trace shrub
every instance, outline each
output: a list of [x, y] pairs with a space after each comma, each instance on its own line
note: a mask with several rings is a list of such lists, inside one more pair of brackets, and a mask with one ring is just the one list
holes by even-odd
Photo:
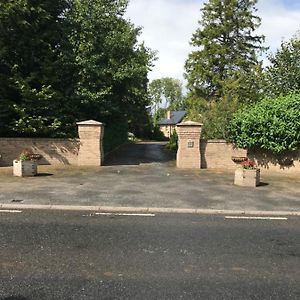
[[208, 103], [208, 109], [203, 115], [203, 124], [202, 139], [223, 139], [228, 140], [228, 124], [232, 119], [233, 115], [237, 110], [238, 103], [235, 101], [225, 97], [218, 100], [220, 101]]
[[160, 141], [166, 141], [169, 140], [165, 137], [163, 133], [158, 126], [155, 126], [152, 131], [149, 137], [151, 140]]
[[178, 150], [178, 136], [175, 129], [174, 129], [170, 137], [169, 142], [166, 146], [168, 149], [176, 151]]
[[295, 92], [285, 96], [280, 96], [275, 99], [265, 99], [252, 106], [246, 107], [235, 114], [229, 126], [229, 132], [230, 140], [235, 143], [238, 147], [249, 149], [258, 147], [265, 150], [269, 150], [276, 154], [286, 151], [293, 151], [299, 148], [300, 144], [300, 93]]
[[200, 98], [194, 97], [187, 100], [187, 110], [188, 112], [187, 119], [203, 123], [202, 136], [203, 139], [228, 139], [228, 124], [231, 120], [238, 107], [238, 102], [233, 99], [226, 97], [221, 98], [217, 101], [213, 101], [209, 102]]

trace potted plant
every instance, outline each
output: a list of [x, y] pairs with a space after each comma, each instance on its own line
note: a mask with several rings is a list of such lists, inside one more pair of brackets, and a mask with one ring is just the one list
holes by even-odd
[[22, 150], [22, 151], [17, 159], [13, 161], [13, 175], [16, 176], [22, 176], [20, 177], [27, 176], [35, 176], [37, 173], [37, 161], [38, 157], [30, 151], [25, 149], [26, 150]]
[[241, 162], [239, 166], [236, 170], [235, 172], [234, 183], [235, 185], [251, 187], [255, 187], [259, 185], [260, 181], [260, 169], [256, 166], [255, 162], [248, 159], [247, 159], [242, 162]]

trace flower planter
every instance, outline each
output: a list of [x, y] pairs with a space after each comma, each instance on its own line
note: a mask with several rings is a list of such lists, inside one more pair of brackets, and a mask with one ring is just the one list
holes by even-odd
[[16, 176], [24, 177], [25, 176], [35, 176], [37, 173], [37, 162], [33, 160], [27, 160], [23, 161], [19, 160], [14, 160], [13, 163], [13, 175]]
[[236, 169], [235, 173], [234, 184], [239, 186], [254, 187], [258, 186], [260, 182], [260, 169], [245, 169], [241, 167], [237, 169]]

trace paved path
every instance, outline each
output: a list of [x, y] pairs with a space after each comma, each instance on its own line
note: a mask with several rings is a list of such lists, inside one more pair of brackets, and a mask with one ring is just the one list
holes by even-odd
[[284, 300], [298, 300], [300, 296], [300, 220], [291, 218], [283, 221], [251, 220], [229, 220], [222, 217], [214, 217], [175, 215], [148, 217], [116, 217], [91, 215], [83, 213], [36, 212], [26, 212], [14, 214], [0, 213], [0, 300], [60, 300], [139, 299], [167, 299], [248, 300], [261, 299]]
[[248, 188], [233, 186], [233, 171], [191, 170], [180, 170], [175, 167], [174, 155], [165, 151], [162, 143], [145, 143], [127, 146], [114, 153], [103, 167], [88, 168], [69, 166], [64, 167], [44, 166], [39, 166], [40, 176], [32, 178], [18, 178], [11, 176], [12, 168], [0, 168], [0, 203], [40, 204], [53, 205], [89, 205], [123, 207], [163, 207], [241, 210], [278, 211], [300, 211], [300, 176], [276, 174], [270, 175], [262, 174], [262, 180], [265, 184], [257, 188]]

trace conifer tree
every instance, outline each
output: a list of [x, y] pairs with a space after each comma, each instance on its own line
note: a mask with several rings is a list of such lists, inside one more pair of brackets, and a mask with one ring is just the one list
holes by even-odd
[[265, 37], [255, 34], [255, 30], [260, 26], [260, 18], [255, 15], [256, 11], [255, 5], [258, 0], [209, 0], [202, 9], [202, 18], [199, 23], [200, 26], [192, 36], [191, 45], [196, 48], [189, 56], [186, 62], [186, 76], [191, 97], [201, 97], [208, 101], [217, 100], [223, 97], [235, 98], [239, 101], [253, 101], [258, 95], [259, 89], [256, 84], [256, 76], [260, 74], [261, 70], [257, 55], [259, 51], [266, 50], [262, 45]]

